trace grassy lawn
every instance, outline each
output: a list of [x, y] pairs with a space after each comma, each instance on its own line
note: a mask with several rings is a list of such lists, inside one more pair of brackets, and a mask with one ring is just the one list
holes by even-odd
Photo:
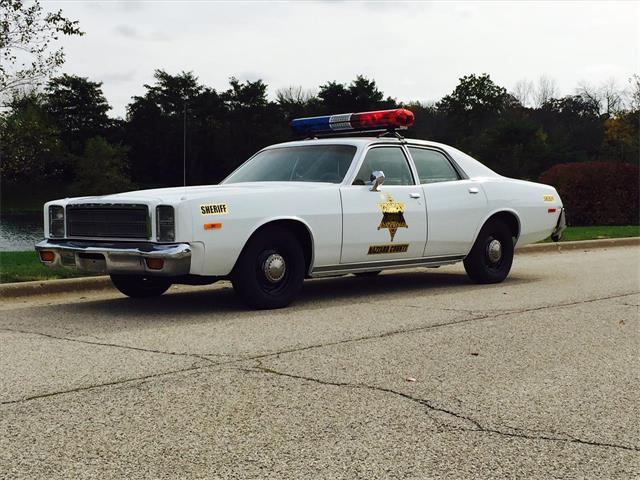
[[22, 251], [18, 252], [0, 252], [0, 283], [40, 280], [86, 276], [86, 274], [82, 274], [70, 269], [55, 269], [47, 267], [41, 264], [35, 251]]
[[[35, 251], [21, 251], [19, 252], [0, 252], [0, 283], [75, 277], [86, 276], [71, 269], [52, 269], [41, 264]], [[629, 237], [635, 237], [640, 236], [640, 226], [605, 226], [603, 227], [568, 227], [563, 234], [562, 241], [569, 241]]]
[[[633, 237], [640, 236], [640, 226], [636, 225], [629, 226], [599, 226], [577, 227], [567, 227], [562, 236], [561, 241], [573, 241], [614, 238]], [[544, 242], [549, 242], [552, 240], [548, 239]]]

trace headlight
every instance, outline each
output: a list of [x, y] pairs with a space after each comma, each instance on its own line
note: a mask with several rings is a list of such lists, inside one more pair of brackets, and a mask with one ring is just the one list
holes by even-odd
[[175, 221], [174, 208], [171, 206], [162, 205], [156, 207], [156, 226], [157, 240], [164, 242], [171, 242], [175, 240]]
[[65, 234], [65, 214], [64, 207], [57, 205], [49, 205], [49, 236], [52, 238], [63, 238]]

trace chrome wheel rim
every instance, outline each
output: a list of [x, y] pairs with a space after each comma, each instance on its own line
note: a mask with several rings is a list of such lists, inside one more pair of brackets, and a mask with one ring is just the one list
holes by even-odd
[[495, 238], [488, 243], [486, 251], [489, 261], [494, 264], [499, 263], [502, 257], [502, 245], [500, 241]]
[[286, 263], [284, 257], [276, 253], [271, 253], [265, 260], [263, 264], [263, 271], [264, 275], [268, 282], [274, 284], [280, 282], [284, 278], [286, 271]]

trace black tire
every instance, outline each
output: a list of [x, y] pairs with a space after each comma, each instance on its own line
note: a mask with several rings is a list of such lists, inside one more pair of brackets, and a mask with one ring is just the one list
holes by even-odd
[[374, 277], [378, 275], [383, 271], [379, 270], [377, 271], [372, 271], [355, 273], [354, 275], [357, 277], [362, 277], [367, 278]]
[[[468, 275], [474, 282], [482, 284], [501, 283], [508, 275], [512, 266], [514, 251], [514, 244], [512, 234], [508, 226], [498, 220], [491, 220], [483, 226], [470, 252], [464, 261], [464, 266]], [[498, 247], [501, 254], [495, 252]]]
[[143, 298], [154, 297], [162, 295], [172, 284], [169, 280], [159, 277], [139, 275], [111, 275], [111, 279], [114, 286], [123, 294], [132, 298]]
[[[253, 236], [246, 245], [234, 268], [231, 278], [234, 289], [249, 306], [259, 309], [272, 309], [285, 307], [291, 303], [299, 293], [303, 284], [305, 273], [305, 260], [304, 253], [299, 241], [292, 232], [285, 228], [276, 226], [266, 227]], [[269, 269], [268, 263], [274, 265], [273, 270]], [[284, 261], [284, 269], [279, 267]]]

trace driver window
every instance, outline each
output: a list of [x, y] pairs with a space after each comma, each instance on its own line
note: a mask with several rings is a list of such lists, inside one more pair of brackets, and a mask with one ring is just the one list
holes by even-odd
[[385, 180], [384, 185], [413, 185], [414, 183], [406, 158], [401, 148], [397, 147], [380, 147], [369, 150], [355, 179], [353, 185], [371, 185], [371, 175], [373, 171], [383, 171], [385, 175]]

